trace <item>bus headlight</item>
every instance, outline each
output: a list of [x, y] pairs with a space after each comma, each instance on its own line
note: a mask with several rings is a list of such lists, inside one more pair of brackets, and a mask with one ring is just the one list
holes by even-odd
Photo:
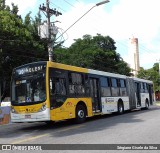
[[39, 111], [39, 112], [47, 110], [46, 109], [46, 104], [43, 104]]
[[14, 108], [13, 106], [11, 109], [12, 114], [13, 113], [17, 113], [15, 109]]

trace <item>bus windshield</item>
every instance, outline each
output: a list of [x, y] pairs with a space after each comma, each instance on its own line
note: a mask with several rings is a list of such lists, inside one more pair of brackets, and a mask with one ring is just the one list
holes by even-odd
[[35, 73], [37, 74], [28, 75], [24, 77], [22, 77], [12, 78], [12, 93], [11, 100], [13, 105], [22, 105], [33, 104], [45, 101], [46, 100], [46, 96], [45, 79], [45, 73]]

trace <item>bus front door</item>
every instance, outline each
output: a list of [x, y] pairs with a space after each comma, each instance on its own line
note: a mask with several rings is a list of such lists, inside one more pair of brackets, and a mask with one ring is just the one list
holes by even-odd
[[92, 91], [90, 91], [92, 99], [92, 108], [93, 112], [100, 112], [100, 102], [99, 89], [98, 91], [99, 85], [99, 79], [95, 78], [90, 78], [90, 90]]

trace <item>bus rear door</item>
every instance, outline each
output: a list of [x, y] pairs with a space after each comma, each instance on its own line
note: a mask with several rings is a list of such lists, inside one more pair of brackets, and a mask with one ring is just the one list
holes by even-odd
[[136, 82], [135, 83], [135, 88], [136, 92], [135, 90], [136, 94], [137, 106], [140, 107], [141, 106], [141, 102], [140, 89], [140, 83]]
[[99, 78], [90, 78], [90, 91], [92, 99], [93, 112], [100, 112], [100, 101], [101, 103], [100, 98], [100, 94], [98, 88], [99, 90]]

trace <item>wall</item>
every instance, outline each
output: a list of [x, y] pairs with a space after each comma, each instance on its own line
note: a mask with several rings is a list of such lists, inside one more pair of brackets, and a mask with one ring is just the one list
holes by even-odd
[[8, 124], [11, 123], [10, 114], [11, 107], [9, 106], [3, 106], [5, 107], [0, 107], [0, 125]]

